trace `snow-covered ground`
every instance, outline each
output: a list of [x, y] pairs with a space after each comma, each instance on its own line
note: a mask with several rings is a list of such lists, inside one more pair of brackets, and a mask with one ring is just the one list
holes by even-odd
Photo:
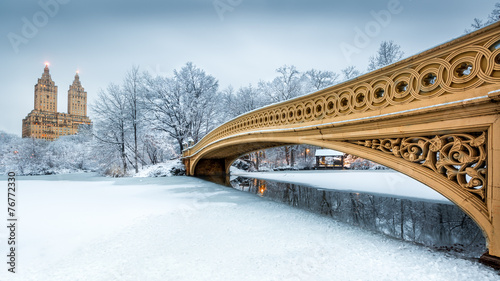
[[[16, 275], [9, 273], [5, 261], [0, 269], [0, 280], [228, 280], [484, 280], [500, 280], [495, 271], [476, 262], [461, 259], [358, 229], [321, 216], [263, 199], [254, 195], [189, 177], [107, 179], [87, 174], [74, 174], [18, 178], [19, 251]], [[7, 246], [7, 228], [0, 227], [0, 253], [6, 260]], [[6, 212], [6, 189], [0, 193], [0, 208]], [[0, 182], [6, 183], [6, 177], [0, 177]]]
[[231, 167], [231, 175], [285, 182], [301, 184], [326, 189], [331, 189], [381, 194], [399, 197], [451, 202], [442, 195], [425, 185], [401, 173], [391, 170], [321, 170], [299, 171], [267, 172], [247, 172]]
[[144, 168], [135, 175], [135, 177], [169, 177], [174, 175], [173, 172], [175, 172], [184, 174], [185, 170], [184, 165], [180, 159], [176, 159], [174, 160], [170, 160], [163, 163], [158, 164], [149, 166]]

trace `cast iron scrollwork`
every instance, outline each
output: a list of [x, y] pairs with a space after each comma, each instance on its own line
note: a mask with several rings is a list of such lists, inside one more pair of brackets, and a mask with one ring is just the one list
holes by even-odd
[[433, 137], [414, 137], [396, 138], [376, 139], [356, 141], [353, 143], [378, 150], [426, 167], [460, 185], [461, 187], [474, 194], [484, 201], [486, 196], [485, 192], [486, 188], [487, 167], [486, 132], [480, 133], [437, 135]]

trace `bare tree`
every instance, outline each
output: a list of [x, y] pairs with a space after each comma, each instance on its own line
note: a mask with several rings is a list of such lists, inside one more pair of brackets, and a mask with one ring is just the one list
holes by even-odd
[[266, 105], [265, 97], [263, 96], [262, 92], [257, 89], [250, 84], [245, 87], [241, 87], [236, 93], [232, 93], [226, 97], [227, 107], [230, 111], [231, 117], [235, 117]]
[[347, 81], [352, 79], [360, 75], [361, 74], [359, 70], [357, 70], [355, 66], [349, 66], [341, 70], [341, 72], [343, 76], [343, 81]]
[[481, 28], [485, 26], [485, 25], [481, 19], [475, 18], [474, 17], [473, 22], [470, 26], [471, 26], [471, 29], [467, 29], [466, 28], [465, 33], [469, 33], [473, 31]]
[[471, 29], [465, 29], [464, 33], [469, 33], [479, 29], [496, 22], [500, 20], [500, 2], [496, 2], [498, 3], [495, 3], [494, 8], [490, 14], [489, 14], [487, 19], [485, 23], [482, 19], [474, 18], [472, 24], [470, 25]]
[[153, 128], [154, 129], [163, 131], [169, 134], [172, 138], [176, 140], [179, 146], [179, 150], [182, 154], [184, 139], [188, 138], [188, 122], [186, 117], [183, 113], [184, 105], [183, 97], [180, 96], [178, 91], [175, 91], [174, 83], [170, 78], [162, 77], [147, 77], [146, 82], [147, 80], [145, 97], [149, 114], [147, 116]]
[[487, 24], [491, 24], [500, 20], [500, 2], [496, 2], [498, 3], [495, 3], [494, 8], [488, 17], [488, 19]]
[[134, 160], [133, 164], [136, 173], [138, 173], [139, 145], [139, 131], [142, 120], [142, 78], [139, 72], [139, 68], [135, 65], [126, 75], [123, 88], [124, 94], [128, 104], [127, 111], [128, 117], [130, 121], [132, 127], [133, 141], [133, 147], [130, 149], [133, 150]]
[[392, 41], [383, 41], [380, 45], [376, 55], [370, 57], [369, 62], [368, 71], [372, 71], [379, 68], [389, 65], [398, 61], [404, 56], [404, 52], [401, 49], [400, 45], [396, 44]]
[[112, 147], [118, 152], [121, 160], [124, 175], [127, 171], [126, 136], [129, 130], [127, 122], [128, 116], [128, 101], [122, 90], [118, 85], [110, 84], [106, 90], [99, 93], [98, 98], [92, 106], [92, 108], [96, 120], [95, 127], [95, 137], [103, 145]]
[[280, 74], [274, 79], [270, 82], [259, 82], [259, 89], [273, 102], [279, 102], [283, 101], [299, 96], [303, 94], [301, 82], [301, 77], [300, 73], [295, 66], [289, 66], [285, 65], [285, 66], [279, 68], [275, 71]]
[[175, 89], [180, 95], [185, 97], [184, 102], [189, 106], [185, 108], [187, 115], [190, 136], [196, 143], [218, 123], [211, 118], [214, 112], [217, 100], [218, 88], [218, 81], [212, 76], [207, 74], [190, 62], [189, 62], [179, 71], [174, 70], [174, 77]]
[[331, 71], [324, 71], [312, 69], [308, 71], [303, 75], [306, 77], [308, 84], [308, 89], [315, 91], [322, 89], [335, 84], [338, 79], [340, 75]]
[[[285, 101], [299, 96], [304, 94], [303, 79], [303, 75], [297, 70], [295, 66], [289, 66], [285, 65], [275, 70], [279, 75], [270, 82], [259, 82], [259, 90], [269, 99], [269, 103]], [[293, 165], [293, 156], [291, 156], [296, 148], [293, 146], [284, 146], [286, 157], [287, 163]]]

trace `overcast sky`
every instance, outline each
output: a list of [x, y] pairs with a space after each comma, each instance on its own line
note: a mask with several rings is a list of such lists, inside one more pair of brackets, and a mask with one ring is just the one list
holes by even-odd
[[[486, 18], [494, 6], [495, 0], [442, 1], [430, 0], [352, 0], [348, 1], [316, 0], [163, 0], [141, 1], [124, 0], [118, 1], [94, 0], [42, 0], [38, 1], [0, 0], [0, 53], [4, 62], [0, 77], [1, 89], [0, 130], [21, 136], [22, 119], [33, 109], [34, 87], [43, 72], [44, 62], [50, 62], [50, 74], [58, 87], [58, 112], [67, 112], [67, 92], [77, 70], [90, 102], [94, 101], [99, 91], [111, 83], [121, 83], [126, 71], [135, 65], [154, 74], [168, 75], [190, 61], [218, 79], [221, 89], [231, 85], [235, 88], [275, 77], [275, 69], [283, 65], [295, 65], [301, 72], [312, 68], [338, 72], [346, 66], [355, 65], [362, 71], [366, 70], [369, 56], [375, 53], [382, 40], [393, 40], [402, 47], [406, 55], [418, 53], [462, 35], [474, 18]], [[360, 30], [367, 34], [359, 35]]]

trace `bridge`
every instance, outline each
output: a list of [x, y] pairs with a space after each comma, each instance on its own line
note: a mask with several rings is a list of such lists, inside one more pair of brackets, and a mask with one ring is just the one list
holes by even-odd
[[307, 144], [337, 150], [377, 162], [407, 175], [437, 191], [457, 205], [473, 219], [482, 230], [487, 240], [489, 253], [483, 254], [482, 261], [500, 264], [500, 23], [496, 23], [401, 61], [345, 82], [311, 94], [261, 108], [240, 116], [216, 128], [196, 144], [182, 152], [187, 174], [193, 176], [224, 176], [228, 174], [231, 163], [244, 154], [272, 147], [297, 144]]

